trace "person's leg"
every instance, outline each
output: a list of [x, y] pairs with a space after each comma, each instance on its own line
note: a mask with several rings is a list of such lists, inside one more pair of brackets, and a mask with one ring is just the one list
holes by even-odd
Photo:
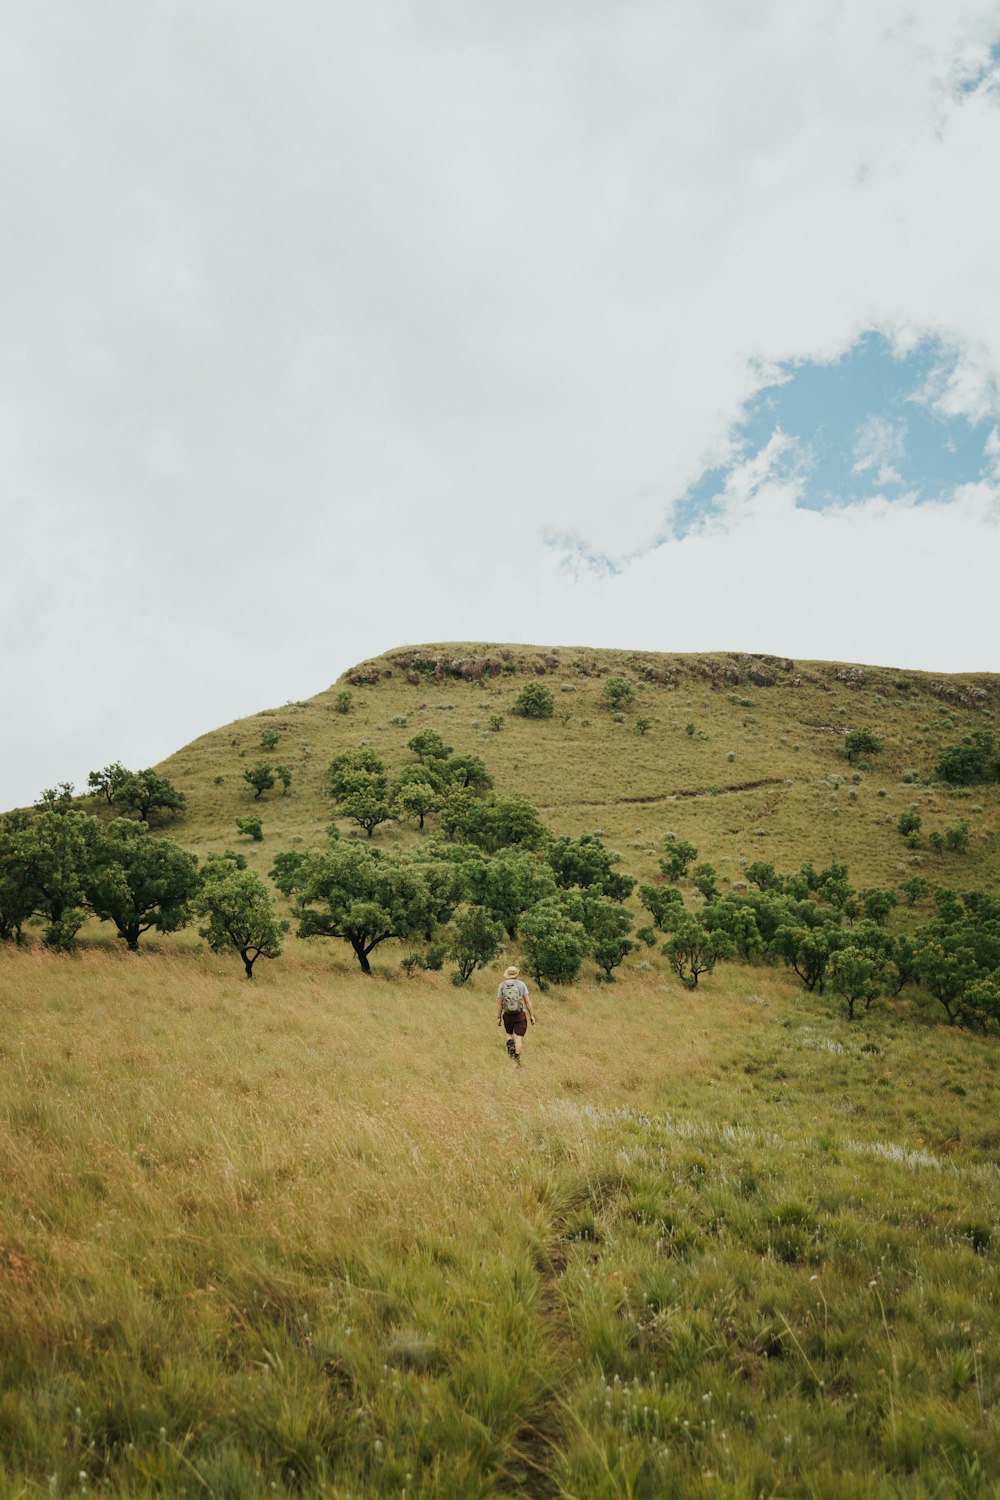
[[527, 1022], [526, 1015], [522, 1012], [518, 1019], [514, 1034], [514, 1054], [517, 1061], [520, 1061], [524, 1035], [527, 1029]]

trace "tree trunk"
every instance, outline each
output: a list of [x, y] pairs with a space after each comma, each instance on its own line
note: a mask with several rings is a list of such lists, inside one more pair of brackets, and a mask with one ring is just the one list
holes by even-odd
[[241, 950], [241, 956], [245, 965], [246, 976], [249, 980], [253, 980], [253, 966], [257, 954], [254, 959], [249, 958], [246, 950]]

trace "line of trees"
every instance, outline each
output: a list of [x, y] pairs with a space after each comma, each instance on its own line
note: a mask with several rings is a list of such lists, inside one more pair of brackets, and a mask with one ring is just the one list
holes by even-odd
[[[990, 1031], [1000, 1028], [1000, 902], [982, 892], [957, 893], [914, 875], [893, 889], [853, 887], [844, 863], [780, 873], [763, 860], [746, 865], [743, 888], [722, 891], [716, 872], [691, 842], [667, 835], [657, 881], [639, 887], [598, 835], [555, 837], [526, 798], [498, 793], [480, 758], [456, 754], [434, 731], [423, 731], [408, 743], [415, 760], [392, 784], [380, 757], [364, 748], [334, 758], [327, 781], [333, 804], [369, 835], [417, 787], [435, 798], [440, 830], [409, 851], [384, 850], [366, 839], [344, 839], [332, 824], [324, 848], [278, 853], [270, 874], [302, 939], [326, 937], [347, 944], [365, 975], [378, 948], [390, 941], [409, 946], [405, 967], [437, 967], [450, 956], [456, 984], [493, 961], [506, 943], [519, 943], [523, 965], [539, 985], [574, 982], [589, 958], [600, 981], [608, 982], [638, 945], [658, 946], [691, 990], [722, 961], [783, 964], [811, 994], [836, 993], [850, 1018], [908, 987], [922, 987], [953, 1023]], [[150, 817], [173, 815], [184, 803], [167, 781], [151, 772], [130, 773], [116, 763], [89, 777], [90, 789], [115, 814], [109, 818], [79, 809], [67, 784], [45, 792], [32, 813], [12, 813], [0, 822], [0, 938], [19, 943], [29, 922], [41, 925], [44, 942], [55, 951], [70, 951], [87, 916], [111, 923], [130, 951], [149, 930], [169, 934], [200, 918], [199, 932], [214, 950], [239, 954], [249, 979], [259, 957], [277, 958], [290, 921], [277, 915], [272, 888], [233, 852], [199, 860], [134, 814], [144, 805]], [[649, 920], [635, 931], [633, 893]], [[910, 838], [920, 831], [901, 819], [900, 832]]]

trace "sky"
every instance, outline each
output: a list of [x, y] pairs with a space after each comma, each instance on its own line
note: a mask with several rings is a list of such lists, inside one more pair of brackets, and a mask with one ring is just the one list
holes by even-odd
[[0, 808], [114, 760], [145, 767], [220, 723], [322, 690], [351, 664], [404, 643], [474, 640], [676, 651], [732, 649], [950, 671], [1000, 669], [1000, 0], [375, 0], [8, 0], [0, 9], [0, 578]]

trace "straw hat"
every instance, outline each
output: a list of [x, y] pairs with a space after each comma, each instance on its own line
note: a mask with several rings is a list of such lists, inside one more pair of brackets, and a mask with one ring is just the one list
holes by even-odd
[[504, 977], [510, 979], [517, 978], [519, 974], [519, 969], [515, 966], [509, 966], [505, 971]]

